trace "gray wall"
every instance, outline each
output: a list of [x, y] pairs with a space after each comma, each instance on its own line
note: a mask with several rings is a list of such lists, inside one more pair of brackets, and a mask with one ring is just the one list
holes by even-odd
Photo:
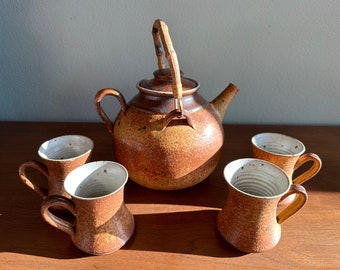
[[[255, 1], [223, 0], [219, 1], [177, 0], [130, 0], [116, 1], [64, 0], [60, 1], [44, 0], [0, 0], [0, 120], [41, 121], [100, 121], [93, 104], [93, 98], [98, 90], [105, 87], [113, 87], [121, 91], [128, 101], [137, 93], [135, 85], [139, 80], [150, 77], [157, 66], [153, 45], [151, 30], [154, 19], [162, 17], [167, 23], [180, 66], [186, 76], [198, 80], [201, 84], [200, 94], [210, 101], [231, 81], [241, 90], [230, 106], [224, 119], [225, 123], [323, 124], [340, 125], [340, 1]], [[103, 104], [113, 118], [118, 111], [119, 103], [108, 97]]]

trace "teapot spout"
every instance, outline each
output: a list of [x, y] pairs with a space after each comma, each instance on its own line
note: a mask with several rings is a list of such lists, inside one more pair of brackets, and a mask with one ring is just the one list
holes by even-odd
[[238, 87], [231, 83], [211, 102], [211, 103], [219, 113], [221, 123], [223, 120], [223, 118], [226, 110], [229, 104], [233, 98], [238, 92], [239, 91]]

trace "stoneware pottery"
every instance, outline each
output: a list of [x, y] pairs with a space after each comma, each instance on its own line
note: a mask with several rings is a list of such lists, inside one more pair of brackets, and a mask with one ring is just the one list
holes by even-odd
[[[77, 168], [66, 177], [64, 184], [65, 191], [70, 195], [71, 199], [61, 196], [56, 195], [50, 196], [44, 199], [41, 209], [42, 217], [51, 225], [69, 234], [76, 247], [89, 254], [100, 255], [111, 253], [119, 249], [126, 243], [133, 233], [135, 225], [133, 216], [124, 203], [124, 188], [128, 178], [128, 172], [123, 166], [117, 163], [109, 161], [98, 161], [85, 164]], [[74, 223], [57, 216], [50, 211], [50, 208], [62, 208], [70, 212], [76, 219]]]
[[[37, 193], [43, 198], [49, 195], [60, 195], [67, 196], [63, 187], [63, 182], [66, 176], [74, 169], [89, 161], [92, 151], [94, 145], [92, 140], [87, 137], [79, 135], [66, 135], [64, 136], [57, 137], [43, 143], [39, 148], [38, 153], [41, 161], [32, 160], [21, 164], [19, 168], [19, 175], [21, 180], [29, 187]], [[32, 169], [38, 171], [47, 178], [47, 189], [27, 175], [27, 169]]]
[[316, 175], [321, 168], [322, 164], [321, 160], [317, 154], [311, 153], [305, 153], [305, 146], [301, 141], [286, 135], [274, 133], [260, 133], [251, 138], [253, 153], [255, 158], [262, 159], [273, 163], [283, 169], [290, 178], [292, 178], [294, 171], [301, 167], [304, 164], [311, 161], [313, 165], [297, 176], [291, 181], [295, 184], [302, 184]]
[[[270, 249], [277, 245], [281, 236], [281, 224], [303, 207], [307, 199], [307, 193], [303, 187], [295, 184], [292, 186], [289, 179], [282, 169], [275, 165], [266, 161], [250, 158], [246, 158], [230, 162], [224, 169], [224, 176], [226, 180], [228, 189], [228, 195], [225, 205], [218, 215], [217, 222], [217, 228], [223, 239], [239, 250], [247, 253], [258, 252], [262, 252]], [[293, 201], [278, 213], [277, 210], [279, 201], [291, 194], [296, 194]]]
[[[161, 20], [156, 20], [153, 25], [152, 32], [158, 63], [158, 69], [154, 73], [154, 78], [142, 80], [136, 84], [139, 92], [128, 104], [120, 92], [111, 88], [106, 88], [98, 91], [95, 97], [95, 105], [99, 115], [112, 135], [113, 143], [113, 150], [116, 160], [127, 168], [131, 179], [141, 185], [152, 189], [163, 190], [175, 190], [192, 186], [204, 180], [216, 167], [220, 157], [224, 137], [222, 123], [223, 117], [229, 103], [238, 91], [237, 87], [231, 84], [211, 102], [207, 101], [197, 93], [200, 85], [197, 81], [184, 77], [179, 68], [177, 57], [170, 38], [167, 25]], [[108, 95], [113, 96], [120, 102], [121, 109], [115, 121], [111, 122], [101, 106], [101, 101]], [[164, 49], [169, 68], [165, 67], [162, 50], [162, 44]]]

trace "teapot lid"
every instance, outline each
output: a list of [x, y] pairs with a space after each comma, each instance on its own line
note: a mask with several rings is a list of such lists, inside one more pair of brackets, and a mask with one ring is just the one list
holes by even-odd
[[[166, 96], [173, 97], [173, 82], [171, 74], [171, 71], [168, 67], [163, 69], [159, 69], [153, 72], [154, 78], [141, 80], [137, 85], [137, 88], [142, 92], [153, 95], [162, 96]], [[183, 96], [192, 94], [199, 89], [199, 83], [192, 79], [183, 77], [183, 73], [184, 72], [180, 71], [180, 75], [182, 86]]]

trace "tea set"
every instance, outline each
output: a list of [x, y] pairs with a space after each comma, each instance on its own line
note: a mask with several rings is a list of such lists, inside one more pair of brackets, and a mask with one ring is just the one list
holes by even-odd
[[[134, 232], [135, 224], [133, 215], [124, 203], [124, 187], [129, 179], [146, 188], [157, 190], [177, 190], [192, 187], [207, 178], [215, 169], [220, 159], [224, 137], [222, 123], [224, 114], [230, 102], [237, 93], [239, 89], [231, 83], [210, 103], [197, 93], [200, 86], [197, 81], [185, 77], [180, 69], [167, 26], [164, 21], [158, 19], [153, 23], [152, 34], [159, 68], [153, 73], [154, 77], [137, 82], [138, 94], [127, 103], [122, 93], [115, 89], [107, 88], [99, 90], [94, 98], [95, 108], [112, 137], [112, 150], [116, 161], [89, 161], [94, 144], [91, 139], [80, 135], [66, 135], [54, 138], [41, 144], [38, 151], [41, 161], [28, 161], [20, 165], [19, 172], [20, 180], [42, 197], [41, 213], [44, 220], [52, 226], [70, 235], [75, 246], [88, 254], [101, 255], [117, 251], [128, 241]], [[317, 154], [305, 153], [305, 146], [299, 140], [282, 134], [270, 133], [260, 133], [251, 138], [253, 157], [234, 160], [225, 166], [224, 177], [227, 183], [228, 193], [226, 203], [219, 213], [216, 222], [217, 229], [221, 237], [237, 249], [248, 253], [265, 251], [273, 248], [279, 241], [281, 233], [281, 224], [304, 206], [308, 198], [307, 192], [301, 184], [310, 179], [318, 173], [322, 164]], [[101, 102], [107, 96], [114, 96], [118, 101], [121, 108], [115, 120], [111, 121], [101, 106]], [[32, 168], [47, 177], [47, 189], [42, 187], [26, 174], [27, 168]], [[311, 160], [312, 166], [293, 179], [294, 171]], [[75, 217], [72, 221], [64, 217], [66, 213]], [[166, 68], [163, 57], [163, 51], [169, 66]], [[283, 207], [282, 211], [277, 211], [279, 205]]]

